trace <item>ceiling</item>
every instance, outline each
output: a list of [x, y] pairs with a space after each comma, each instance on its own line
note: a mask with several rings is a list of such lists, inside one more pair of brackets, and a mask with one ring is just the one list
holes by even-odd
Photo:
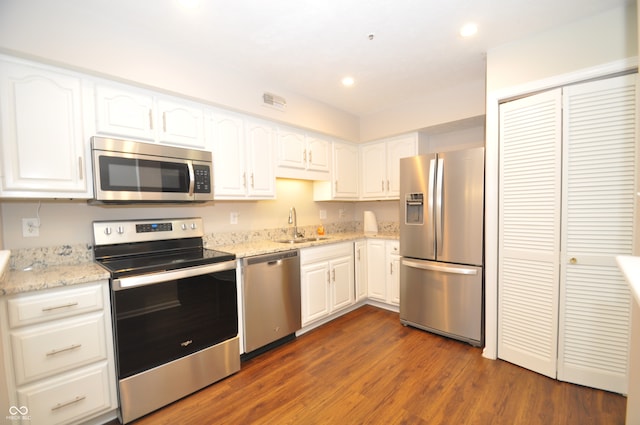
[[[155, 43], [168, 51], [172, 49], [201, 59], [206, 66], [223, 66], [249, 77], [254, 76], [290, 91], [322, 102], [357, 116], [365, 116], [417, 97], [468, 81], [483, 80], [485, 75], [485, 52], [491, 48], [626, 4], [634, 4], [635, 0], [315, 0], [202, 0], [196, 9], [181, 9], [174, 0], [0, 0], [0, 24], [22, 8], [38, 23], [30, 35], [48, 43], [59, 33], [72, 34], [81, 44], [91, 28], [91, 41], [97, 49], [121, 49], [111, 43], [114, 32]], [[476, 37], [465, 39], [458, 34], [459, 27], [469, 21], [477, 22], [479, 29]], [[352, 87], [343, 87], [339, 81], [348, 74], [356, 80]]]

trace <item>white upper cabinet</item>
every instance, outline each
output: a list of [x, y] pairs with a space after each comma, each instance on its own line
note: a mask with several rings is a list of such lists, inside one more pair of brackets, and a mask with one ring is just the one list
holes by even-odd
[[145, 93], [138, 93], [109, 86], [97, 84], [95, 88], [96, 102], [96, 130], [98, 134], [133, 138], [150, 141], [155, 141], [154, 120], [154, 107], [153, 96]]
[[359, 153], [357, 145], [339, 142], [334, 142], [333, 147], [332, 164], [333, 162], [331, 177], [330, 181], [314, 181], [314, 201], [340, 200], [357, 200], [359, 197]]
[[257, 198], [270, 199], [275, 198], [275, 180], [273, 162], [273, 129], [267, 124], [260, 121], [245, 119], [243, 116], [214, 112], [210, 119], [213, 143], [214, 179], [214, 199], [228, 199]]
[[363, 145], [360, 150], [361, 166], [361, 199], [399, 199], [399, 162], [400, 158], [413, 156], [418, 154], [418, 133], [409, 134]]
[[0, 119], [1, 137], [0, 141], [1, 163], [0, 198], [78, 198], [83, 199], [92, 197], [92, 185], [90, 176], [89, 147], [83, 124], [83, 79], [75, 74], [59, 72], [53, 68], [0, 57]]
[[331, 161], [331, 142], [319, 136], [295, 130], [281, 128], [278, 131], [276, 146], [277, 153], [276, 158], [276, 173], [278, 177], [293, 178], [316, 180], [328, 180], [329, 176]]
[[96, 111], [96, 133], [101, 135], [135, 139], [171, 145], [202, 149], [209, 149], [204, 131], [204, 109], [202, 105], [177, 98], [157, 95], [154, 93], [122, 85], [97, 83], [95, 87]]

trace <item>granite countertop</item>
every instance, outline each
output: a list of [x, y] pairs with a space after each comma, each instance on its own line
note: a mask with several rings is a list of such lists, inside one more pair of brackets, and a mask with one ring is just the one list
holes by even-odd
[[631, 291], [636, 303], [640, 304], [640, 257], [634, 256], [619, 256], [615, 258], [619, 267], [622, 271], [630, 287]]
[[301, 243], [283, 243], [271, 240], [258, 240], [232, 244], [223, 245], [207, 246], [209, 248], [229, 252], [235, 254], [237, 258], [242, 258], [252, 256], [304, 248], [326, 245], [343, 242], [352, 242], [359, 239], [368, 238], [389, 239], [398, 240], [398, 233], [388, 233], [366, 234], [359, 232], [352, 232], [350, 233], [341, 233], [329, 234], [322, 236], [323, 240], [317, 240]]
[[[9, 261], [9, 251], [0, 251], [0, 296], [11, 295], [22, 293], [80, 284], [109, 279], [109, 272], [96, 263], [88, 260], [86, 247], [71, 247], [65, 246], [62, 252], [62, 256], [71, 257], [74, 252], [79, 252], [79, 261], [72, 264], [49, 263], [45, 260], [30, 261], [35, 265], [28, 267], [8, 269], [6, 265]], [[393, 232], [373, 234], [365, 234], [361, 232], [326, 234], [325, 239], [293, 244], [282, 243], [266, 239], [250, 240], [241, 243], [227, 244], [209, 244], [206, 248], [229, 252], [235, 254], [238, 259], [245, 257], [264, 254], [343, 242], [350, 242], [365, 238], [374, 238], [398, 240], [398, 234]], [[60, 252], [53, 253], [59, 257]], [[30, 251], [27, 256], [31, 257]]]
[[109, 279], [109, 273], [103, 268], [97, 264], [92, 262], [67, 265], [40, 266], [29, 270], [10, 270], [6, 272], [4, 278], [0, 280], [0, 296], [5, 295], [11, 295], [21, 293], [74, 285]]

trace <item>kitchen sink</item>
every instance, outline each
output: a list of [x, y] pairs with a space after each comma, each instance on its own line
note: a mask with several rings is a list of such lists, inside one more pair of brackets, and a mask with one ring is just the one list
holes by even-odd
[[321, 241], [329, 239], [328, 237], [307, 237], [309, 238], [305, 238], [285, 239], [278, 240], [275, 242], [282, 243], [293, 244], [310, 242]]

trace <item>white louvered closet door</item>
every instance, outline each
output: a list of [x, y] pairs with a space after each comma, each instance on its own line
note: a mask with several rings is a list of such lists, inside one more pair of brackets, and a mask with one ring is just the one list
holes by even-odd
[[636, 74], [566, 87], [563, 94], [564, 110], [563, 139], [563, 207], [558, 370], [558, 379], [620, 393], [627, 392], [627, 371], [629, 347], [631, 297], [626, 283], [615, 262], [615, 255], [632, 255], [634, 213], [636, 144]]
[[557, 89], [500, 105], [500, 221], [499, 250], [498, 357], [551, 377], [556, 378], [557, 356], [559, 277], [561, 178], [561, 109], [562, 103], [561, 90]]

